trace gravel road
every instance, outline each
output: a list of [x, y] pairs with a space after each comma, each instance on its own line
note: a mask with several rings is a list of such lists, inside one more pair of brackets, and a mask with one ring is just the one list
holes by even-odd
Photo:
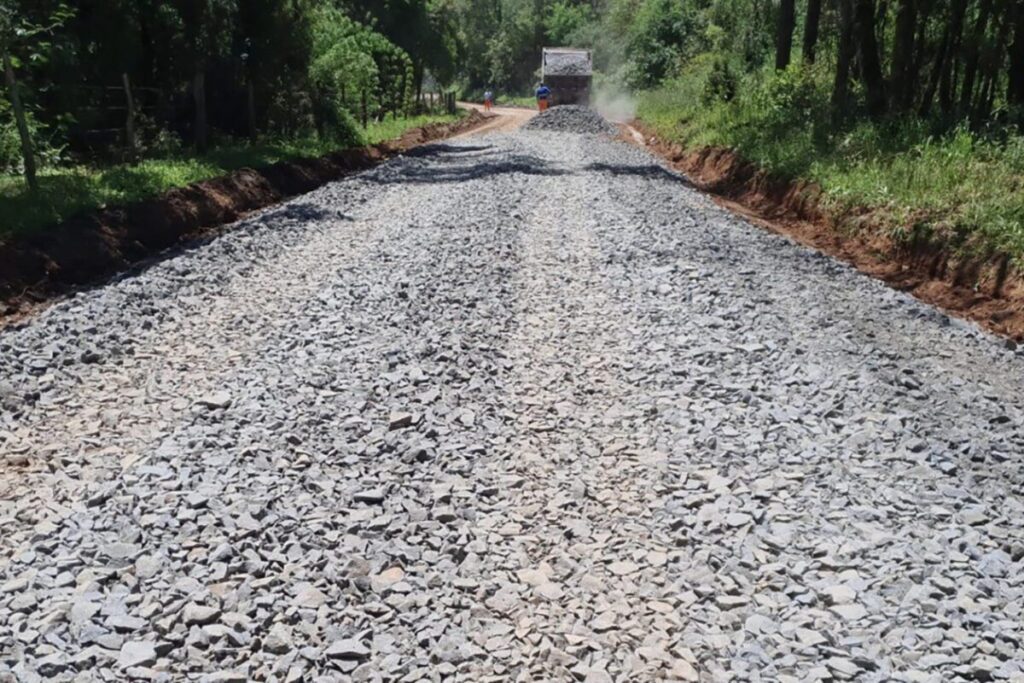
[[54, 307], [0, 337], [0, 656], [0, 680], [13, 680], [396, 681], [1024, 681], [1024, 355], [840, 264], [733, 218], [638, 149], [591, 136], [520, 131], [437, 144], [256, 215], [218, 239]]

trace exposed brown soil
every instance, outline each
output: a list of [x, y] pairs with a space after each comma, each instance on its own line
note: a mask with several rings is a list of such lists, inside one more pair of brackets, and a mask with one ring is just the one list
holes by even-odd
[[365, 169], [415, 146], [469, 131], [486, 123], [490, 118], [472, 111], [455, 123], [433, 124], [407, 131], [401, 138], [368, 147], [345, 150], [319, 157], [279, 162], [259, 169], [244, 168], [220, 177], [172, 190], [158, 197], [129, 205], [110, 207], [78, 215], [55, 226], [0, 243], [0, 323], [16, 318], [40, 304], [77, 287], [99, 282], [183, 241], [192, 240], [251, 212], [314, 189], [354, 171]]
[[[969, 251], [955, 249], [938, 238], [902, 241], [895, 238], [893, 230], [868, 209], [838, 213], [823, 202], [820, 188], [805, 182], [789, 182], [773, 177], [728, 149], [707, 147], [690, 151], [658, 139], [638, 121], [632, 126], [641, 133], [644, 145], [671, 163], [673, 167], [722, 205], [756, 224], [848, 262], [862, 271], [956, 316], [969, 319], [994, 332], [1017, 342], [1024, 341], [1024, 275], [1005, 254], [990, 253], [979, 256], [965, 256]], [[628, 130], [622, 137], [629, 142], [639, 142]]]

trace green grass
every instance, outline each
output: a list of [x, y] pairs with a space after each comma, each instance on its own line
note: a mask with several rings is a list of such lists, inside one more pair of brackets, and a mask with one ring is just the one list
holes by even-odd
[[397, 138], [410, 129], [433, 123], [449, 123], [458, 120], [463, 114], [459, 113], [452, 115], [425, 115], [395, 120], [388, 119], [382, 122], [371, 122], [364, 134], [364, 144], [376, 144], [383, 141]]
[[499, 96], [495, 106], [516, 107], [520, 107], [537, 108], [537, 101], [535, 97], [531, 95], [527, 95], [525, 96], [513, 96], [505, 97]]
[[782, 75], [755, 74], [739, 80], [736, 99], [726, 103], [706, 96], [711, 63], [698, 61], [681, 77], [657, 90], [644, 93], [638, 98], [638, 116], [662, 138], [692, 149], [708, 145], [733, 148], [743, 157], [783, 178], [809, 180], [821, 186], [826, 204], [839, 214], [850, 209], [870, 209], [878, 221], [899, 238], [922, 232], [939, 237], [958, 249], [1002, 251], [1024, 262], [1024, 135], [1007, 135], [994, 142], [961, 129], [942, 135], [933, 135], [928, 123], [912, 120], [873, 123], [864, 121], [837, 132], [828, 123], [828, 81], [815, 74], [792, 70]]
[[[31, 194], [20, 176], [0, 175], [0, 238], [14, 234], [43, 229], [78, 213], [108, 205], [129, 203], [156, 196], [173, 188], [223, 175], [239, 168], [265, 166], [282, 160], [319, 156], [336, 150], [339, 144], [311, 136], [298, 139], [266, 140], [254, 145], [236, 143], [219, 146], [202, 156], [176, 155], [144, 160], [134, 165], [123, 164], [100, 168], [81, 166], [42, 169], [39, 175], [40, 191]], [[374, 144], [400, 136], [409, 129], [435, 122], [452, 122], [460, 115], [425, 115], [371, 123], [362, 135], [362, 144]]]

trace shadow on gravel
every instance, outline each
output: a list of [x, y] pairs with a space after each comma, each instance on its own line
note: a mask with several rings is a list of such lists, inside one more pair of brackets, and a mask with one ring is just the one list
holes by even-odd
[[680, 174], [676, 174], [656, 164], [640, 166], [599, 163], [593, 163], [586, 166], [584, 170], [618, 175], [627, 175], [647, 178], [657, 180], [665, 180], [674, 183], [682, 183], [691, 188], [695, 187], [690, 181]]
[[297, 222], [318, 221], [329, 219], [339, 219], [351, 221], [353, 219], [337, 210], [326, 208], [322, 205], [310, 202], [297, 202], [283, 205], [268, 211], [260, 217], [259, 222], [266, 223], [279, 218]]
[[[260, 215], [241, 216], [238, 220], [218, 226], [203, 228], [199, 234], [185, 239], [165, 249], [138, 260], [114, 275], [82, 283], [68, 290], [76, 294], [104, 288], [113, 283], [144, 275], [149, 269], [188, 253], [208, 246], [225, 233], [239, 229], [247, 231], [260, 230], [297, 231], [307, 223], [326, 220], [353, 221], [353, 217], [338, 210], [326, 209], [322, 206], [311, 202], [299, 201], [291, 203], [274, 205], [258, 211]], [[188, 284], [186, 280], [177, 280], [178, 285]], [[237, 225], [244, 222], [244, 226]]]
[[[384, 185], [395, 184], [428, 184], [457, 183], [494, 176], [516, 173], [528, 175], [551, 176], [571, 175], [572, 171], [554, 166], [549, 162], [539, 157], [519, 154], [507, 155], [481, 154], [473, 161], [455, 160], [447, 163], [389, 168], [386, 172], [371, 174], [365, 177], [366, 181]], [[424, 154], [416, 155], [424, 158], [439, 157], [447, 152], [435, 149], [435, 155]], [[445, 146], [452, 149], [452, 153], [462, 152], [470, 148], [457, 146]]]
[[493, 145], [455, 145], [440, 143], [420, 146], [405, 153], [406, 157], [420, 157], [435, 156], [447, 154], [461, 154], [486, 151], [492, 149]]

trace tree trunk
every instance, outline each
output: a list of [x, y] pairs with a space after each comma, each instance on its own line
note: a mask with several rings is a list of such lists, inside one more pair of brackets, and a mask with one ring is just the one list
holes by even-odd
[[922, 86], [921, 74], [925, 63], [932, 57], [929, 53], [928, 46], [928, 24], [933, 7], [933, 3], [924, 1], [923, 6], [917, 5], [918, 12], [917, 23], [918, 24], [916, 41], [914, 49], [912, 64], [909, 68], [906, 82], [910, 91], [908, 97], [911, 103], [908, 108], [913, 107], [916, 91], [923, 92]]
[[795, 6], [795, 0], [781, 0], [781, 4], [777, 26], [776, 55], [775, 67], [779, 70], [785, 70], [789, 65], [791, 56], [793, 35], [796, 17]]
[[38, 191], [38, 183], [36, 175], [35, 154], [25, 113], [18, 90], [17, 80], [9, 54], [5, 52], [2, 59], [6, 83], [8, 87], [12, 107], [20, 140], [23, 158], [25, 179], [31, 191]]
[[974, 96], [975, 83], [982, 45], [985, 40], [986, 33], [992, 9], [992, 0], [981, 0], [978, 17], [966, 48], [965, 67], [959, 107], [960, 115], [965, 116], [969, 114]]
[[975, 104], [972, 116], [975, 123], [987, 120], [991, 114], [1001, 73], [1001, 69], [1014, 16], [1012, 4], [1006, 2], [996, 35], [996, 41], [984, 55], [982, 70], [984, 85]]
[[942, 74], [945, 69], [945, 63], [947, 55], [949, 51], [950, 35], [950, 27], [947, 25], [941, 42], [932, 73], [926, 90], [922, 97], [921, 105], [919, 109], [919, 117], [926, 118], [930, 115], [933, 102]]
[[838, 124], [846, 111], [849, 97], [849, 83], [853, 57], [855, 52], [854, 31], [854, 15], [853, 0], [838, 0], [839, 10], [839, 34], [837, 63], [831, 103], [833, 124]]
[[874, 117], [879, 117], [885, 113], [887, 105], [885, 93], [885, 84], [880, 61], [878, 45], [875, 32], [875, 9], [874, 0], [856, 0], [855, 9], [855, 29], [860, 61], [862, 79], [866, 90], [868, 111]]
[[205, 152], [208, 148], [208, 137], [206, 103], [205, 92], [205, 72], [201, 69], [196, 72], [194, 77], [193, 92], [195, 106], [194, 139], [195, 147], [198, 152]]
[[814, 64], [816, 57], [816, 50], [819, 33], [821, 13], [821, 0], [808, 0], [807, 12], [805, 18], [802, 54], [803, 61], [808, 64]]
[[967, 0], [954, 0], [950, 17], [950, 40], [947, 47], [947, 51], [939, 87], [939, 94], [940, 106], [944, 114], [950, 114], [955, 96], [956, 84], [954, 74], [959, 66], [959, 53], [962, 40], [963, 24], [966, 11]]
[[910, 80], [914, 61], [914, 50], [916, 15], [915, 0], [901, 0], [897, 12], [891, 70], [891, 90], [895, 109], [899, 111], [905, 111], [912, 106], [913, 98], [913, 88]]
[[365, 87], [361, 94], [361, 120], [362, 126], [365, 130], [368, 126], [368, 112], [367, 93]]
[[1017, 1], [1014, 8], [1014, 40], [1010, 50], [1007, 97], [1008, 103], [1012, 106], [1024, 107], [1024, 8]]

